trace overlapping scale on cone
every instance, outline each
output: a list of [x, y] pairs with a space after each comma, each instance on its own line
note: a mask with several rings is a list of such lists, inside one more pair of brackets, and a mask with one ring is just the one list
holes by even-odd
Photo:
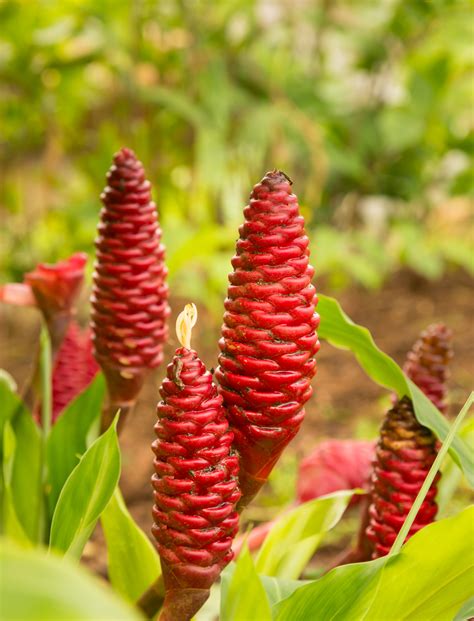
[[159, 619], [178, 621], [191, 618], [207, 598], [212, 584], [232, 557], [232, 541], [238, 529], [238, 515], [235, 507], [240, 497], [238, 486], [238, 458], [231, 449], [233, 435], [226, 420], [221, 397], [212, 381], [212, 377], [194, 351], [183, 347], [177, 350], [160, 390], [162, 400], [158, 405], [158, 421], [155, 427], [157, 439], [153, 444], [155, 473], [152, 479], [155, 503], [153, 509], [154, 524], [152, 529], [161, 559], [166, 595], [163, 615]]
[[225, 305], [224, 323], [220, 343], [221, 352], [216, 376], [235, 438], [235, 444], [241, 456], [240, 477], [242, 493], [242, 506], [248, 503], [264, 483], [284, 448], [296, 434], [304, 417], [304, 405], [313, 393], [310, 382], [316, 371], [315, 355], [319, 348], [317, 333], [319, 318], [315, 311], [317, 300], [315, 289], [311, 283], [314, 271], [309, 262], [309, 241], [304, 228], [304, 218], [300, 215], [297, 197], [291, 192], [291, 181], [281, 171], [271, 171], [253, 189], [249, 204], [244, 210], [245, 222], [240, 228], [240, 236], [232, 263], [234, 271], [229, 277], [230, 284]]
[[[415, 417], [412, 402], [405, 396], [386, 414], [376, 452], [371, 482], [371, 500], [366, 537], [372, 545], [372, 557], [379, 557], [388, 553], [420, 489], [437, 454], [438, 442], [433, 433], [418, 422]], [[442, 412], [446, 412], [448, 365], [453, 355], [451, 342], [452, 332], [442, 324], [433, 324], [423, 331], [408, 355], [404, 370], [408, 376]], [[434, 520], [437, 512], [436, 499], [438, 474], [429, 491], [410, 531], [409, 536]]]
[[[437, 439], [430, 430], [420, 425], [415, 417], [410, 399], [404, 397], [389, 411], [382, 426], [377, 447], [371, 482], [372, 486], [371, 503], [369, 510], [370, 522], [365, 534], [372, 543], [373, 552], [371, 557], [375, 558], [387, 555], [420, 489], [437, 454]], [[439, 472], [420, 509], [409, 533], [409, 537], [434, 520], [437, 512], [436, 495]]]
[[94, 337], [95, 355], [106, 377], [112, 403], [129, 403], [134, 401], [141, 387], [146, 371], [159, 365], [162, 360], [162, 348], [167, 335], [166, 320], [169, 313], [166, 279], [167, 272], [164, 261], [165, 250], [161, 242], [161, 231], [158, 221], [155, 203], [151, 199], [151, 184], [145, 177], [143, 166], [130, 149], [122, 148], [114, 157], [114, 162], [107, 175], [107, 185], [101, 197], [104, 206], [101, 212], [96, 243], [96, 258], [92, 299], [92, 326]]
[[433, 324], [423, 331], [412, 349], [408, 354], [404, 369], [406, 374], [424, 393], [436, 406], [444, 414], [447, 408], [446, 397], [446, 382], [448, 378], [448, 365], [453, 356], [451, 341], [452, 341], [452, 332], [444, 324]]
[[81, 392], [87, 387], [97, 373], [99, 368], [92, 354], [92, 347], [91, 334], [89, 329], [82, 331], [76, 322], [72, 321], [69, 325], [64, 339], [55, 358], [52, 377], [52, 422], [54, 423], [67, 405]]

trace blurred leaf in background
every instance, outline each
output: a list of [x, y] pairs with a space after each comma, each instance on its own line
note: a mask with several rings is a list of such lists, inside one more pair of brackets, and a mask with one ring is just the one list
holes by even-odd
[[0, 4], [0, 208], [3, 226], [0, 232], [0, 277], [14, 279], [40, 260], [55, 260], [79, 249], [92, 252], [101, 191], [112, 154], [123, 144], [136, 149], [154, 185], [167, 245], [174, 290], [211, 306], [222, 297], [241, 211], [252, 185], [270, 168], [279, 167], [291, 174], [311, 231], [320, 273], [329, 274], [335, 287], [355, 281], [369, 288], [377, 288], [392, 271], [403, 265], [428, 278], [438, 278], [451, 264], [474, 270], [466, 233], [473, 182], [472, 167], [472, 17], [470, 4], [461, 0], [437, 0], [432, 2], [321, 0], [235, 0], [213, 3], [212, 9], [202, 0], [112, 2], [108, 0], [35, 1], [3, 0]]

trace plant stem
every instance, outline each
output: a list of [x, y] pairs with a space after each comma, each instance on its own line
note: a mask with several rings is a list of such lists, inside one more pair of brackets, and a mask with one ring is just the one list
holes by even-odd
[[52, 410], [52, 357], [51, 342], [47, 328], [43, 326], [41, 331], [40, 342], [40, 371], [41, 393], [41, 443], [40, 466], [41, 472], [40, 481], [42, 501], [40, 504], [40, 511], [38, 529], [39, 540], [43, 542], [46, 538], [47, 518], [47, 500], [44, 493], [47, 475], [46, 456], [46, 446], [51, 426]]
[[456, 418], [430, 469], [422, 486], [405, 520], [389, 553], [389, 556], [399, 553], [411, 528], [419, 510], [429, 490], [445, 456], [464, 418], [474, 401], [474, 392], [471, 392], [466, 402]]
[[136, 605], [145, 615], [149, 619], [153, 619], [163, 605], [164, 599], [164, 587], [163, 578], [161, 575], [141, 596]]
[[41, 331], [40, 341], [41, 345], [40, 356], [41, 378], [41, 415], [42, 431], [43, 441], [47, 438], [51, 427], [52, 407], [51, 368], [52, 364], [51, 359], [51, 342], [46, 328], [44, 326]]

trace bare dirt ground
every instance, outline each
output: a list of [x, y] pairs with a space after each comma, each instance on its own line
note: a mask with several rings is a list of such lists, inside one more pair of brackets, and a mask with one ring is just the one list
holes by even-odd
[[[336, 295], [347, 314], [355, 321], [369, 328], [377, 344], [400, 364], [421, 330], [431, 323], [442, 321], [453, 329], [455, 357], [452, 363], [450, 386], [451, 415], [458, 412], [471, 388], [474, 369], [472, 350], [474, 335], [472, 280], [464, 274], [456, 272], [435, 283], [424, 281], [406, 272], [396, 275], [378, 291], [373, 292], [353, 287]], [[330, 437], [374, 437], [388, 402], [387, 392], [367, 378], [350, 353], [337, 350], [323, 342], [318, 358], [318, 372], [314, 381], [315, 393], [307, 408], [307, 415], [302, 429], [290, 449], [298, 459], [309, 452], [318, 441]], [[164, 373], [164, 366], [149, 379], [121, 438], [123, 453], [123, 468], [121, 487], [131, 513], [144, 530], [149, 534], [151, 523], [151, 488], [152, 456], [150, 445], [154, 438], [153, 430], [159, 383]], [[4, 308], [0, 309], [0, 365], [15, 376], [20, 386], [26, 380], [33, 361], [35, 348], [29, 345], [38, 333], [38, 323], [35, 310]], [[215, 367], [220, 322], [202, 312], [193, 344], [209, 367]], [[104, 575], [106, 566], [105, 551], [100, 531], [86, 549], [86, 562]], [[165, 355], [165, 360], [170, 360], [177, 343], [172, 333]], [[180, 300], [172, 300], [174, 317], [183, 307]], [[335, 294], [320, 283], [319, 289], [330, 296]], [[174, 320], [169, 323], [174, 332]]]

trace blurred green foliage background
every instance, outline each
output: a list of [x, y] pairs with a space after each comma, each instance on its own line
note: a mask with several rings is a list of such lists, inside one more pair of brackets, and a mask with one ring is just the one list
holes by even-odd
[[473, 100], [473, 4], [463, 0], [214, 0], [0, 0], [0, 278], [17, 280], [38, 261], [53, 261], [79, 249], [92, 253], [104, 176], [114, 153], [122, 144], [136, 149], [155, 187], [174, 292], [220, 308], [241, 214], [251, 188], [269, 168], [281, 168], [291, 176], [311, 233], [317, 274], [326, 274], [334, 288], [355, 281], [369, 288], [380, 286], [386, 276], [404, 264], [426, 277], [437, 278], [452, 264], [473, 271], [469, 232], [469, 196], [472, 192]]

